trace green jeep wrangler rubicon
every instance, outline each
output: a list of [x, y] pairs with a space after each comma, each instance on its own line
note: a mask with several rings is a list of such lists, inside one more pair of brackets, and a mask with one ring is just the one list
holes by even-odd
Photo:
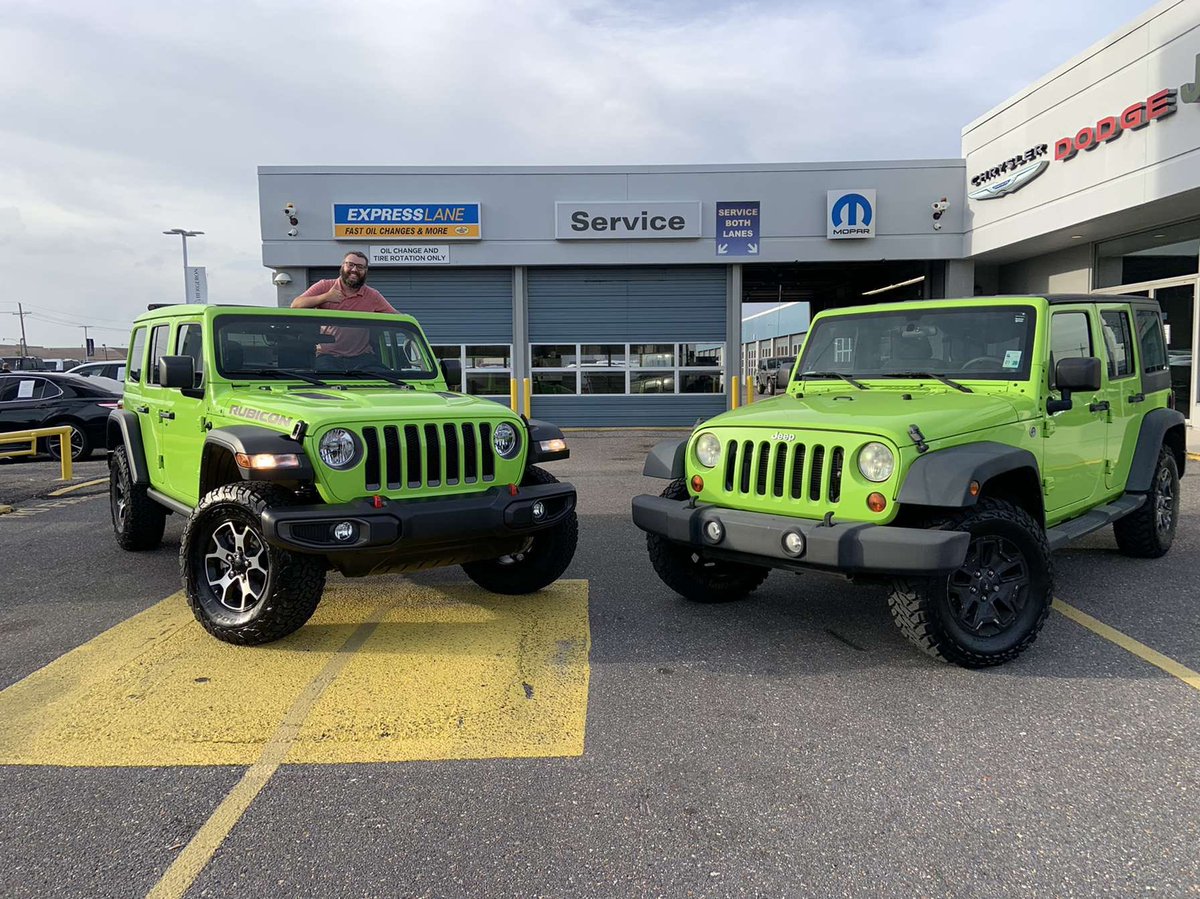
[[168, 513], [185, 515], [179, 570], [195, 618], [215, 637], [235, 644], [260, 644], [283, 637], [305, 624], [321, 597], [328, 567], [353, 576], [460, 564], [471, 579], [492, 592], [515, 594], [537, 591], [563, 575], [577, 547], [576, 491], [534, 464], [569, 457], [560, 429], [524, 418], [497, 403], [447, 391], [447, 383], [459, 384], [458, 362], [438, 364], [420, 326], [410, 316], [252, 307], [166, 306], [139, 317], [133, 327], [122, 410], [113, 410], [108, 423], [112, 523], [121, 548], [141, 551], [159, 545]]
[[1053, 588], [1051, 550], [1111, 523], [1121, 552], [1147, 558], [1162, 556], [1172, 544], [1179, 512], [1179, 479], [1185, 460], [1184, 418], [1173, 407], [1161, 314], [1156, 302], [1135, 297], [1077, 295], [919, 301], [832, 310], [815, 316], [785, 395], [727, 412], [697, 427], [688, 439], [656, 445], [647, 459], [644, 474], [673, 481], [659, 497], [642, 495], [633, 500], [633, 521], [645, 531], [653, 567], [668, 586], [692, 601], [739, 599], [760, 585], [770, 569], [818, 570], [889, 583], [893, 619], [909, 639], [933, 657], [975, 668], [1011, 661], [1034, 641], [1051, 607]]

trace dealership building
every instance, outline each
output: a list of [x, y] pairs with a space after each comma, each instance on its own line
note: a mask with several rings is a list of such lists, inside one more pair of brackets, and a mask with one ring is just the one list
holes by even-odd
[[273, 270], [280, 306], [319, 279], [333, 277], [345, 251], [358, 249], [371, 257], [370, 281], [397, 309], [417, 316], [440, 355], [463, 360], [463, 391], [508, 400], [510, 379], [530, 380], [531, 415], [574, 426], [688, 425], [727, 408], [748, 363], [742, 319], [746, 303], [807, 304], [807, 311], [921, 297], [1080, 292], [1130, 293], [1157, 298], [1166, 314], [1173, 380], [1181, 409], [1196, 422], [1196, 373], [1192, 361], [1200, 283], [1200, 0], [1167, 0], [963, 128], [961, 159], [742, 165], [427, 168], [415, 167], [260, 167], [259, 185], [264, 264]]

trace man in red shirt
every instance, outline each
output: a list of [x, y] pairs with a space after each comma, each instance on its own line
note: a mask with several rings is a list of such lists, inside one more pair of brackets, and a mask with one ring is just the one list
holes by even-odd
[[[359, 251], [350, 251], [344, 255], [339, 278], [318, 281], [291, 302], [291, 308], [316, 308], [345, 311], [366, 311], [396, 315], [397, 310], [374, 288], [366, 286], [368, 263], [367, 257]], [[348, 361], [349, 357], [373, 357], [373, 351], [369, 343], [369, 331], [365, 329], [326, 326], [322, 329], [336, 338], [334, 342], [319, 345], [317, 352], [319, 357], [332, 357]]]

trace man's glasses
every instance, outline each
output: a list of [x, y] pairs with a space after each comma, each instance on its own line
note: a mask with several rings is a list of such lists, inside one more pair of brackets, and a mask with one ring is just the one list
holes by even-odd
[[343, 268], [348, 268], [352, 270], [364, 271], [367, 269], [367, 265], [355, 263], [349, 262], [343, 262]]

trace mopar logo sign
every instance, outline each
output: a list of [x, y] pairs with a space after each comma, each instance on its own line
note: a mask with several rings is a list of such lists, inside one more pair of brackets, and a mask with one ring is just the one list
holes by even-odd
[[876, 191], [872, 190], [840, 190], [827, 192], [827, 239], [870, 238], [875, 236], [876, 207]]

